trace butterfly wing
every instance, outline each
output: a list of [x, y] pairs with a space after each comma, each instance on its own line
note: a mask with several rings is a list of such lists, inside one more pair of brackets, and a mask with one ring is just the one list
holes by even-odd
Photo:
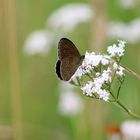
[[75, 57], [73, 56], [80, 57], [81, 56], [79, 52], [75, 46], [72, 42], [71, 40], [70, 42], [70, 40], [66, 38], [62, 38], [62, 40], [61, 38], [58, 44], [58, 56], [60, 60], [61, 60], [67, 57]]
[[66, 81], [68, 81], [76, 71], [80, 64], [80, 58], [78, 57], [72, 56], [74, 57], [67, 57], [63, 58], [62, 62], [61, 60], [60, 69], [60, 74], [62, 79]]
[[56, 73], [58, 77], [62, 80], [63, 80], [61, 76], [60, 71], [61, 61], [59, 59], [56, 64]]

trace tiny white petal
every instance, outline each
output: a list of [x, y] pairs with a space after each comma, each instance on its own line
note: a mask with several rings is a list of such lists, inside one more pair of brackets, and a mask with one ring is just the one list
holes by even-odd
[[74, 74], [71, 78], [72, 79], [76, 78], [74, 77], [79, 77], [80, 78], [83, 74], [87, 73], [84, 71], [84, 68], [83, 70], [81, 66], [80, 65]]
[[83, 94], [84, 93], [88, 96], [92, 96], [92, 88], [93, 84], [92, 81], [90, 81], [82, 87], [80, 88], [83, 90]]
[[118, 64], [115, 62], [113, 65], [113, 69], [116, 70], [118, 69]]
[[109, 97], [109, 95], [108, 91], [107, 91], [103, 89], [102, 91], [102, 89], [97, 93], [99, 94], [99, 98], [103, 99], [104, 101], [108, 101]]
[[96, 74], [96, 77], [99, 77], [100, 75], [100, 73], [98, 71]]
[[109, 60], [103, 57], [101, 61], [102, 64], [104, 65], [108, 65], [109, 64]]
[[124, 68], [120, 66], [119, 66], [116, 72], [117, 75], [119, 76], [123, 76], [124, 74]]
[[118, 40], [119, 44], [117, 45], [120, 47], [125, 47], [126, 41], [120, 40]]

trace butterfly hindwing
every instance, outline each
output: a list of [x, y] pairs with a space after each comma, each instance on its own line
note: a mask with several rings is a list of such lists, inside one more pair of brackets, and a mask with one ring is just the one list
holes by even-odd
[[63, 80], [68, 81], [71, 77], [76, 71], [79, 66], [80, 63], [78, 62], [80, 61], [78, 57], [68, 57], [64, 58], [61, 62], [60, 69], [60, 74]]
[[61, 61], [59, 59], [56, 64], [56, 73], [58, 77], [62, 80], [63, 80], [61, 76], [60, 71]]

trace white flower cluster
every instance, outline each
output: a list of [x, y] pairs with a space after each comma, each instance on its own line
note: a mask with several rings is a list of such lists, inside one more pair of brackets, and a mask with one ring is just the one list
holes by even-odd
[[120, 57], [124, 55], [124, 51], [126, 51], [124, 49], [126, 42], [119, 40], [119, 42], [118, 47], [116, 44], [112, 44], [114, 45], [108, 47], [107, 52], [111, 55], [109, 56], [113, 57], [117, 55]]
[[94, 52], [90, 53], [86, 52], [85, 57], [85, 58], [82, 63], [82, 64], [77, 70], [74, 76], [74, 77], [78, 77], [80, 78], [84, 75], [85, 75], [89, 76], [90, 80], [87, 80], [86, 83], [82, 84], [81, 87], [82, 90], [85, 95], [92, 97], [98, 97], [103, 100], [106, 101], [108, 101], [110, 93], [108, 87], [110, 83], [111, 85], [112, 80], [112, 76], [115, 74], [116, 76], [121, 77], [124, 75], [124, 68], [122, 67], [117, 63], [115, 58], [121, 58], [124, 54], [125, 41], [117, 41], [119, 42], [118, 45], [115, 45], [109, 46], [107, 50], [109, 55], [107, 55], [95, 54]]
[[109, 67], [107, 70], [103, 70], [103, 72], [101, 73], [97, 72], [96, 75], [96, 77], [95, 77], [89, 81], [83, 86], [80, 88], [84, 91], [82, 92], [88, 96], [94, 96], [92, 95], [96, 93], [97, 95], [98, 93], [99, 98], [105, 100], [106, 102], [109, 98], [109, 92], [107, 90], [103, 89], [103, 85], [106, 83], [110, 83], [111, 81], [111, 75], [110, 77], [111, 71]]

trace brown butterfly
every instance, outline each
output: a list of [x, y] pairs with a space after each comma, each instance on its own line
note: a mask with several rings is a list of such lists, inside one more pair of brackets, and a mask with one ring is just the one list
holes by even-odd
[[76, 47], [73, 43], [73, 42], [66, 38], [62, 38], [62, 40], [61, 38], [58, 44], [58, 54], [59, 60], [57, 62], [56, 67], [56, 71], [57, 75], [61, 80], [68, 81], [76, 71], [78, 67], [82, 64], [84, 58], [84, 54], [82, 57]]

